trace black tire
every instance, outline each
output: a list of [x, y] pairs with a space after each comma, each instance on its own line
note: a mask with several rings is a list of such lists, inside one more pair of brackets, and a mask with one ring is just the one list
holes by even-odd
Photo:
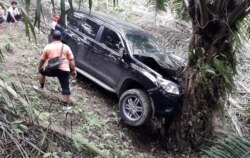
[[150, 99], [148, 95], [145, 91], [138, 89], [131, 89], [126, 91], [121, 95], [121, 96], [119, 100], [119, 107], [121, 115], [121, 117], [124, 121], [126, 123], [132, 126], [139, 126], [144, 124], [148, 122], [148, 121], [151, 117], [152, 111], [151, 103]]

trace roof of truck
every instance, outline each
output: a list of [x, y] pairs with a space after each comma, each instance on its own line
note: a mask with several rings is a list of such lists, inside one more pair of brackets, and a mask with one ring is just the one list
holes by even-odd
[[[82, 13], [86, 16], [91, 17], [89, 18], [94, 18], [98, 20], [113, 26], [121, 31], [126, 32], [135, 32], [139, 33], [148, 34], [148, 32], [138, 26], [135, 25], [127, 22], [116, 17], [105, 14], [104, 13], [98, 12], [91, 10], [91, 13], [89, 9], [81, 9], [79, 10], [74, 10], [74, 12], [81, 13]], [[67, 10], [70, 11], [71, 11], [71, 9]]]

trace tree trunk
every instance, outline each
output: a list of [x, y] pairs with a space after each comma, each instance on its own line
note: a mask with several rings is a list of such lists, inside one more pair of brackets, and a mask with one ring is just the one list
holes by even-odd
[[[216, 0], [212, 1], [194, 0], [189, 0], [189, 6], [188, 11], [192, 19], [193, 29], [192, 39], [190, 43], [189, 62], [185, 72], [185, 82], [183, 83], [185, 96], [184, 97], [184, 102], [180, 113], [176, 115], [168, 131], [167, 135], [168, 147], [181, 150], [197, 150], [203, 143], [205, 139], [211, 138], [213, 131], [212, 120], [214, 112], [218, 109], [223, 98], [233, 89], [233, 76], [236, 71], [236, 64], [235, 53], [232, 49], [232, 38], [233, 32], [237, 31], [235, 26], [236, 22], [244, 17], [245, 12], [241, 11], [249, 7], [249, 2], [244, 5], [235, 0]], [[234, 19], [232, 23], [228, 19]], [[235, 11], [235, 10], [238, 10], [238, 16]]]

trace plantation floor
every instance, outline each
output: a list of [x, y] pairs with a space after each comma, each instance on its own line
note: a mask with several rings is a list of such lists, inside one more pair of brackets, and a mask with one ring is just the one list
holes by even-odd
[[17, 92], [22, 96], [27, 97], [33, 107], [37, 110], [41, 112], [41, 116], [46, 120], [51, 120], [52, 124], [60, 126], [66, 130], [71, 131], [73, 135], [81, 134], [100, 149], [108, 151], [112, 156], [129, 157], [180, 157], [171, 152], [165, 151], [162, 145], [164, 143], [160, 134], [160, 126], [153, 126], [156, 125], [160, 125], [160, 123], [151, 123], [145, 127], [135, 128], [127, 126], [120, 119], [118, 106], [118, 100], [115, 94], [112, 94], [104, 90], [92, 82], [80, 75], [77, 79], [71, 79], [71, 84], [72, 94], [71, 98], [74, 109], [70, 111], [64, 110], [61, 104], [60, 86], [56, 78], [47, 78], [45, 85], [45, 90], [40, 90], [37, 78], [38, 74], [37, 70], [40, 53], [43, 48], [47, 43], [47, 35], [41, 34], [37, 34], [37, 43], [29, 41], [25, 35], [24, 25], [22, 23], [14, 24], [9, 24], [5, 23], [0, 26], [0, 48], [4, 55], [4, 62], [0, 64], [0, 77], [10, 85], [14, 84]]

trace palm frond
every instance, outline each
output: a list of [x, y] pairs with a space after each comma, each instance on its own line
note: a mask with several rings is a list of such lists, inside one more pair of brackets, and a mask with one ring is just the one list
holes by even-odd
[[165, 5], [166, 0], [156, 0], [156, 7], [157, 9], [165, 11], [166, 10]]
[[38, 25], [36, 26], [39, 28], [40, 28], [41, 18], [41, 11], [42, 9], [41, 0], [37, 0], [36, 6], [35, 17], [34, 26]]
[[232, 136], [229, 136], [223, 140], [217, 141], [214, 146], [208, 149], [204, 150], [203, 151], [201, 155], [202, 158], [245, 158], [250, 156], [250, 141], [246, 139]]
[[242, 21], [237, 23], [237, 27], [238, 31], [235, 35], [233, 39], [234, 43], [233, 42], [234, 50], [236, 50], [238, 52], [243, 52], [244, 47], [243, 46], [244, 42], [249, 38], [250, 28], [250, 15], [249, 15]]
[[161, 10], [165, 11], [166, 10], [165, 6], [166, 0], [149, 0], [148, 3], [149, 4], [153, 5], [154, 6], [155, 6], [156, 11]]
[[27, 12], [28, 14], [29, 12], [30, 7], [31, 3], [31, 0], [25, 0], [25, 9]]
[[4, 61], [4, 57], [2, 52], [0, 48], [0, 63]]
[[31, 35], [30, 32], [30, 30], [36, 42], [36, 35], [34, 26], [31, 22], [31, 20], [28, 15], [28, 14], [24, 8], [21, 8], [22, 13], [24, 22], [25, 24], [25, 29], [26, 35], [30, 40]]
[[178, 13], [179, 18], [186, 21], [190, 20], [187, 10], [186, 3], [188, 2], [181, 0], [166, 0], [166, 5], [167, 3], [168, 8], [170, 8], [172, 12]]

